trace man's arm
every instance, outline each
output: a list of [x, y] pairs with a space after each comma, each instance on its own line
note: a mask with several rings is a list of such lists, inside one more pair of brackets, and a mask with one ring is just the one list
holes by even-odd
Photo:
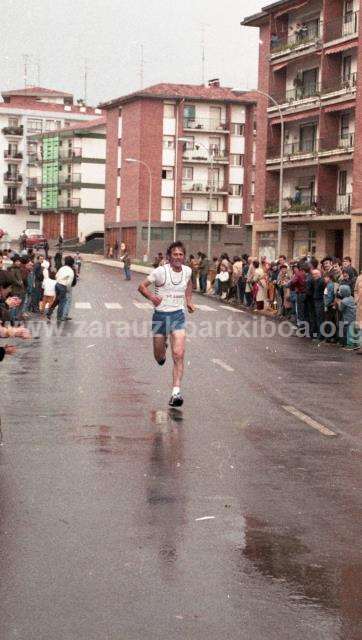
[[193, 303], [192, 302], [192, 296], [193, 290], [191, 277], [188, 283], [185, 294], [186, 302], [189, 313], [193, 313], [196, 309]]
[[161, 297], [157, 296], [151, 291], [150, 292], [149, 288], [152, 283], [147, 279], [146, 279], [138, 286], [138, 291], [156, 307], [161, 303], [162, 299]]

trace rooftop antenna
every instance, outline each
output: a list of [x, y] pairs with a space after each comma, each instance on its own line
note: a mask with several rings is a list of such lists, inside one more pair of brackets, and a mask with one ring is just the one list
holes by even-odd
[[84, 63], [84, 103], [86, 106], [87, 102], [87, 93], [88, 75], [88, 71], [87, 58], [85, 58]]
[[24, 88], [28, 87], [27, 86], [28, 76], [28, 69], [29, 55], [27, 54], [23, 54], [24, 72]]
[[144, 62], [145, 64], [144, 57], [144, 46], [142, 43], [140, 46], [140, 73], [139, 71], [140, 77], [140, 88], [142, 91], [144, 84]]

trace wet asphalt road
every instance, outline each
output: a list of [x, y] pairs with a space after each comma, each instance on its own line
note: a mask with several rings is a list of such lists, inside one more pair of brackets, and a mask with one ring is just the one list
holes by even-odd
[[[73, 309], [73, 322], [62, 326], [62, 334], [52, 335], [42, 323], [37, 340], [19, 346], [19, 353], [1, 363], [1, 405], [3, 444], [0, 450], [0, 639], [5, 640], [221, 640], [361, 640], [362, 632], [361, 584], [362, 578], [360, 489], [361, 471], [361, 357], [296, 338], [225, 337], [225, 322], [249, 323], [255, 333], [262, 320], [230, 311], [212, 300], [196, 297], [196, 303], [207, 306], [195, 314], [194, 334], [209, 322], [223, 337], [190, 337], [187, 348], [183, 411], [168, 411], [171, 366], [169, 361], [162, 370], [153, 363], [149, 337], [115, 338], [115, 331], [126, 333], [130, 321], [140, 333], [151, 312], [134, 304], [142, 301], [136, 290], [139, 277], [123, 283], [117, 270], [86, 264], [73, 296], [81, 308]], [[337, 434], [329, 438], [284, 409], [284, 405], [299, 410]]]

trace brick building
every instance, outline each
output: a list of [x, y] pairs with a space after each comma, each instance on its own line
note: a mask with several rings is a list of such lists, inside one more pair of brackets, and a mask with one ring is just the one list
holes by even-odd
[[[283, 229], [283, 251], [289, 256], [298, 257], [308, 252], [315, 253], [318, 258], [328, 253], [338, 257], [349, 254], [357, 266], [362, 266], [362, 183], [360, 171], [362, 156], [362, 52], [359, 46], [361, 35], [361, 22], [359, 18], [360, 0], [281, 0], [266, 7], [259, 13], [244, 20], [241, 25], [260, 28], [259, 73], [259, 89], [272, 95], [282, 109], [285, 123], [284, 150]], [[278, 110], [267, 98], [260, 97], [257, 120], [258, 130], [256, 180], [258, 185], [253, 223], [253, 253], [275, 254], [280, 169], [281, 125]]]
[[160, 84], [100, 105], [107, 112], [107, 142], [105, 219], [106, 249], [121, 239], [126, 242], [132, 255], [139, 258], [146, 254], [149, 193], [149, 172], [143, 164], [125, 162], [129, 157], [147, 164], [152, 175], [151, 230], [151, 255], [164, 250], [166, 245], [176, 237], [186, 242], [189, 252], [207, 251], [209, 210], [211, 208], [212, 234], [212, 252], [216, 254], [223, 251], [242, 253], [249, 248], [244, 223], [252, 211], [254, 194], [253, 153], [255, 157], [254, 123], [255, 95], [220, 87], [218, 81], [212, 81], [208, 86]]
[[23, 89], [2, 92], [3, 102], [0, 102], [0, 228], [6, 231], [10, 239], [18, 238], [24, 229], [40, 229], [40, 216], [38, 211], [32, 206], [33, 202], [27, 196], [34, 196], [33, 191], [28, 189], [28, 159], [27, 136], [35, 133], [50, 132], [61, 127], [70, 126], [76, 122], [80, 123], [101, 117], [102, 113], [100, 109], [86, 106], [81, 103], [74, 105], [74, 99], [72, 94], [52, 89], [28, 86]]
[[74, 124], [54, 131], [28, 136], [28, 176], [27, 199], [32, 211], [40, 216], [40, 229], [48, 239], [57, 239], [61, 234], [64, 239], [78, 238], [81, 242], [96, 236], [103, 236], [104, 232], [105, 168], [106, 142], [106, 117], [100, 117], [92, 121]]

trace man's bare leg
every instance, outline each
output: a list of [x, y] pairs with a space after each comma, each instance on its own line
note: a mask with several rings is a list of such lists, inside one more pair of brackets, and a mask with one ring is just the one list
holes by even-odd
[[166, 336], [162, 335], [155, 334], [153, 338], [153, 343], [154, 357], [158, 364], [163, 365], [166, 359]]
[[184, 370], [184, 363], [185, 345], [186, 333], [184, 329], [173, 332], [171, 335], [171, 343], [172, 355], [174, 364], [173, 371], [173, 387], [180, 388]]

